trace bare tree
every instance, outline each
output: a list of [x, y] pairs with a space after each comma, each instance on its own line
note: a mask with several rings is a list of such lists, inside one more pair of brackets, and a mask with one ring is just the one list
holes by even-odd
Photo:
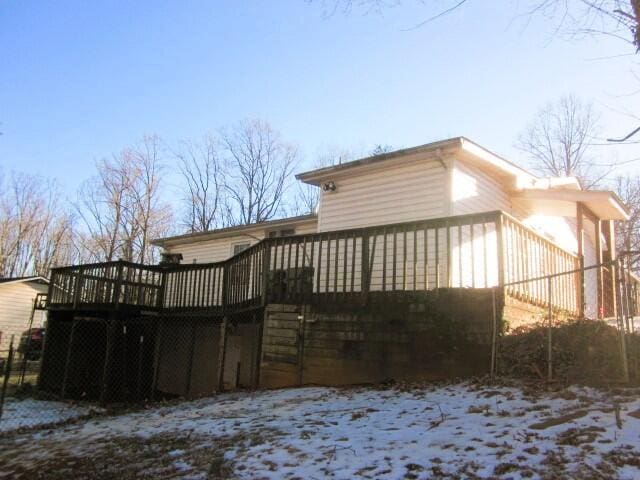
[[178, 167], [184, 183], [183, 210], [183, 223], [189, 232], [198, 232], [210, 230], [223, 223], [224, 182], [225, 171], [223, 163], [218, 151], [219, 147], [219, 140], [211, 135], [207, 135], [200, 142], [184, 141], [174, 154], [178, 162]]
[[[616, 237], [618, 251], [640, 251], [640, 176], [636, 175], [632, 176], [620, 176], [615, 179], [615, 190], [627, 206], [630, 212], [630, 217], [628, 221], [624, 222], [617, 222]], [[640, 272], [640, 255], [635, 254], [629, 257], [632, 271]]]
[[579, 0], [571, 2], [564, 0], [529, 0], [529, 14], [541, 14], [547, 18], [557, 19], [558, 25], [558, 30], [564, 30], [571, 34], [601, 34], [618, 38], [634, 45], [637, 52], [640, 47], [640, 1], [636, 0]]
[[221, 139], [230, 172], [225, 177], [225, 187], [229, 196], [229, 203], [226, 207], [229, 224], [246, 224], [263, 222], [273, 218], [282, 213], [284, 195], [289, 185], [290, 176], [297, 159], [297, 147], [282, 140], [281, 135], [266, 122], [259, 120], [246, 120], [229, 129], [221, 131]]
[[169, 204], [163, 201], [162, 192], [161, 176], [163, 169], [159, 153], [160, 147], [160, 140], [158, 136], [153, 135], [144, 137], [133, 153], [134, 172], [135, 176], [131, 191], [133, 210], [128, 222], [136, 226], [136, 234], [132, 239], [138, 262], [143, 263], [157, 261], [157, 254], [156, 250], [150, 243], [152, 239], [166, 235], [170, 229], [173, 215]]
[[97, 174], [82, 185], [79, 192], [76, 210], [83, 226], [81, 237], [84, 261], [111, 261], [119, 258], [143, 263], [156, 260], [154, 249], [150, 244], [150, 239], [166, 234], [170, 228], [171, 212], [169, 206], [161, 200], [161, 173], [162, 167], [159, 156], [159, 138], [155, 136], [147, 136], [134, 148], [127, 148], [110, 158], [96, 162]]
[[[573, 36], [577, 34], [602, 34], [615, 37], [634, 45], [637, 52], [640, 48], [640, 0], [528, 0], [519, 4], [525, 16], [541, 15], [546, 19], [556, 22], [556, 31], [563, 31]], [[321, 3], [325, 14], [348, 13], [358, 10], [366, 14], [372, 13], [382, 13], [389, 8], [402, 6], [402, 4], [413, 4], [426, 7], [426, 17], [416, 23], [415, 27], [421, 27], [453, 12], [471, 2], [467, 0], [448, 0], [440, 1], [416, 0], [410, 1], [390, 0], [307, 0], [311, 3]]]
[[570, 95], [561, 97], [556, 103], [550, 103], [539, 111], [534, 119], [519, 137], [516, 143], [516, 147], [527, 154], [533, 168], [542, 175], [555, 176], [572, 176], [577, 177], [584, 188], [595, 186], [607, 172], [598, 171], [590, 149], [590, 145], [598, 130], [598, 116], [590, 103], [586, 103], [574, 96]]
[[[316, 213], [319, 201], [320, 193], [320, 189], [316, 186], [298, 182], [292, 199], [292, 204], [288, 210], [288, 214], [294, 216]], [[334, 146], [323, 146], [318, 152], [312, 165], [313, 170], [340, 164], [354, 159], [361, 155], [355, 153], [355, 150]]]
[[57, 184], [37, 176], [13, 172], [8, 178], [0, 177], [0, 276], [9, 277], [35, 274], [47, 276], [50, 268], [54, 266], [72, 262], [74, 258], [71, 246], [72, 228], [72, 219], [68, 213]]

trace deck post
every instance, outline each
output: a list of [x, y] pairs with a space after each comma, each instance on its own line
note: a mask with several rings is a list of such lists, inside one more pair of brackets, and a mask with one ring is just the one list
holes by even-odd
[[580, 318], [584, 318], [584, 283], [585, 279], [584, 270], [584, 229], [583, 225], [584, 221], [584, 215], [582, 203], [577, 202], [576, 211], [576, 218], [577, 222], [576, 227], [579, 269], [577, 276], [577, 309]]
[[553, 377], [553, 363], [552, 340], [553, 314], [552, 293], [552, 278], [550, 275], [548, 278], [548, 323], [547, 346], [547, 359], [548, 363], [547, 374], [547, 378], [548, 382], [551, 382]]
[[219, 355], [218, 363], [219, 367], [218, 376], [218, 391], [222, 392], [224, 388], [224, 380], [225, 358], [227, 342], [227, 328], [228, 320], [226, 316], [222, 320], [220, 328], [221, 328]]
[[603, 256], [601, 240], [602, 230], [601, 220], [598, 218], [595, 222], [595, 237], [596, 261], [599, 266], [597, 268], [597, 308], [596, 317], [600, 319], [604, 318], [604, 294], [603, 271], [602, 265], [603, 261]]
[[158, 296], [156, 303], [156, 307], [161, 309], [164, 305], [164, 297], [166, 286], [166, 279], [167, 271], [163, 268], [160, 272], [161, 277], [160, 282], [160, 286], [157, 292]]
[[161, 319], [156, 323], [155, 341], [154, 348], [153, 369], [153, 373], [151, 389], [151, 400], [154, 401], [156, 393], [158, 376], [159, 364], [160, 356], [161, 352], [162, 332], [163, 320]]
[[186, 374], [185, 397], [190, 398], [191, 396], [192, 378], [194, 358], [195, 348], [196, 331], [195, 320], [192, 320], [191, 325], [191, 331], [189, 351], [189, 362]]
[[498, 323], [497, 312], [497, 308], [496, 289], [499, 287], [493, 287], [492, 290], [492, 311], [493, 315], [492, 330], [491, 355], [490, 374], [491, 383], [495, 380], [496, 370], [497, 337]]
[[497, 253], [497, 263], [498, 285], [501, 286], [505, 283], [504, 265], [504, 261], [505, 257], [504, 252], [504, 232], [503, 215], [501, 211], [498, 211], [495, 220], [496, 235]]
[[77, 311], [78, 303], [80, 302], [81, 292], [83, 287], [84, 273], [84, 267], [81, 266], [79, 269], [76, 277], [76, 281], [73, 302], [73, 309]]
[[67, 391], [67, 386], [69, 378], [69, 370], [72, 356], [73, 348], [73, 343], [78, 320], [73, 319], [67, 348], [67, 352], [63, 377], [63, 380], [61, 388], [61, 398], [64, 399], [66, 395]]
[[117, 270], [117, 276], [114, 288], [113, 298], [114, 308], [116, 310], [118, 310], [120, 305], [120, 297], [123, 280], [123, 276], [124, 266], [122, 261], [118, 261]]
[[264, 244], [263, 256], [262, 261], [262, 267], [261, 304], [262, 306], [266, 306], [268, 299], [269, 279], [270, 263], [271, 246], [271, 242], [267, 240]]
[[105, 352], [102, 377], [101, 386], [100, 403], [105, 405], [107, 396], [111, 371], [111, 367], [113, 354], [113, 346], [116, 328], [116, 320], [111, 313], [106, 321], [106, 333]]

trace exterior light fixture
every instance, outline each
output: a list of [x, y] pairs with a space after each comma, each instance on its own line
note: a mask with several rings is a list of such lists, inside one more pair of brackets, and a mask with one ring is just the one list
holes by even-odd
[[329, 181], [322, 184], [322, 190], [326, 192], [336, 191], [336, 186], [335, 182], [331, 181]]

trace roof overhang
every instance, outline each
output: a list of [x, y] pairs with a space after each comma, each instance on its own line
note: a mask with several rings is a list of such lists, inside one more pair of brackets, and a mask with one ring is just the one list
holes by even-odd
[[364, 169], [383, 168], [396, 162], [414, 159], [422, 160], [435, 158], [441, 160], [448, 156], [457, 155], [462, 159], [472, 162], [498, 175], [505, 177], [524, 178], [532, 182], [536, 177], [522, 168], [495, 154], [465, 137], [456, 137], [419, 146], [373, 156], [297, 174], [295, 178], [311, 185], [318, 185], [323, 181], [339, 175], [353, 174]]
[[0, 286], [5, 285], [20, 283], [32, 283], [32, 282], [48, 284], [50, 280], [45, 277], [39, 276], [34, 276], [32, 277], [25, 277], [3, 280], [0, 279]]
[[252, 233], [289, 226], [296, 226], [306, 224], [317, 223], [317, 216], [313, 214], [274, 220], [246, 225], [242, 225], [202, 232], [192, 233], [181, 235], [156, 239], [151, 242], [152, 244], [163, 248], [192, 243], [224, 238], [234, 236], [243, 236], [253, 237]]
[[601, 219], [612, 220], [628, 220], [629, 213], [626, 207], [619, 197], [613, 192], [607, 191], [589, 190], [547, 189], [525, 189], [511, 193], [514, 197], [535, 200], [544, 200], [572, 202], [580, 202], [588, 208], [597, 216]]

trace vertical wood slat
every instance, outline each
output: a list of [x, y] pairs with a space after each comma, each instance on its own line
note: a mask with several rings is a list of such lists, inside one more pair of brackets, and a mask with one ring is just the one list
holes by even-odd
[[417, 243], [417, 237], [418, 225], [416, 224], [413, 228], [413, 270], [412, 274], [413, 278], [413, 291], [417, 291], [417, 252], [418, 248]]
[[393, 244], [392, 267], [392, 291], [396, 291], [396, 283], [397, 261], [397, 227], [393, 226]]
[[452, 288], [452, 280], [451, 269], [452, 265], [451, 246], [451, 239], [450, 224], [448, 219], [445, 223], [446, 233], [446, 241], [447, 263], [447, 288]]
[[[351, 279], [350, 292], [355, 294], [355, 277], [356, 251], [357, 237], [355, 232], [352, 237], [352, 245], [351, 268]], [[362, 248], [361, 253], [362, 255]], [[362, 285], [362, 278], [361, 283]], [[361, 261], [362, 263], [362, 258]]]
[[429, 250], [428, 247], [428, 229], [426, 221], [423, 228], [423, 234], [424, 242], [423, 240], [424, 268], [424, 279], [425, 291], [429, 289], [429, 267], [428, 254]]
[[461, 288], [463, 287], [463, 252], [462, 229], [462, 225], [460, 220], [458, 220], [457, 230], [458, 254], [458, 287]]
[[388, 235], [386, 226], [383, 230], [383, 257], [382, 280], [382, 291], [385, 292], [386, 290], [386, 284], [387, 256], [387, 239]]
[[436, 270], [435, 274], [436, 278], [436, 288], [439, 289], [440, 287], [440, 263], [439, 244], [440, 230], [437, 226], [434, 231], [435, 233], [435, 266]]
[[343, 258], [343, 269], [342, 294], [346, 293], [347, 279], [347, 269], [348, 247], [348, 236], [344, 236], [343, 241], [344, 241]]

